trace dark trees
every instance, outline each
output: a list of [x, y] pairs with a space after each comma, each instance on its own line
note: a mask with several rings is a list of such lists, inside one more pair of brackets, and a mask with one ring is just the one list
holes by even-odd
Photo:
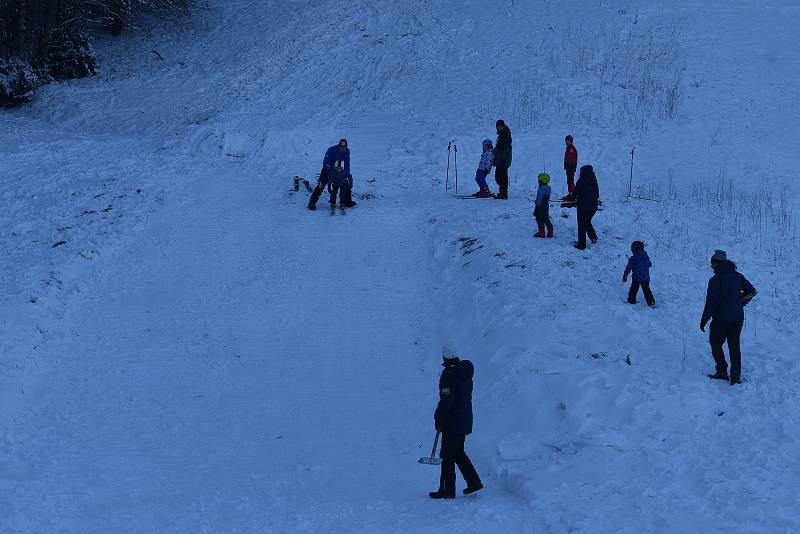
[[29, 94], [37, 85], [51, 79], [60, 80], [95, 75], [97, 65], [89, 38], [89, 31], [108, 31], [117, 36], [126, 28], [134, 28], [138, 16], [144, 13], [163, 15], [188, 12], [188, 0], [0, 0], [0, 106], [14, 105], [26, 100]]

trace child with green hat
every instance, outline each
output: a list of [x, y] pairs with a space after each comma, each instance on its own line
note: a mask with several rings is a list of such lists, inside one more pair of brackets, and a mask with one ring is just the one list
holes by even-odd
[[[536, 220], [538, 228], [538, 232], [533, 236], [539, 238], [552, 238], [554, 235], [554, 228], [549, 216], [549, 204], [551, 193], [551, 189], [549, 185], [550, 179], [549, 174], [542, 172], [537, 176], [538, 182], [537, 194], [533, 214]], [[545, 226], [547, 229], [547, 234], [545, 234]]]

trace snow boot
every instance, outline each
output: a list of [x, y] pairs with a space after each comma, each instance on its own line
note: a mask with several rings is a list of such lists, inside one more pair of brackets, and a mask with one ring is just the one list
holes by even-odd
[[479, 483], [475, 486], [468, 487], [462, 490], [463, 494], [465, 495], [469, 495], [483, 489], [483, 487], [482, 483]]
[[553, 229], [549, 229], [547, 232], [546, 237], [549, 238], [553, 238], [554, 236], [554, 231]]
[[533, 235], [533, 237], [538, 238], [543, 238], [545, 237], [545, 233], [544, 230], [539, 230], [538, 232]]
[[312, 211], [316, 211], [316, 205], [314, 204], [309, 203], [307, 207], [307, 209]]
[[710, 379], [723, 380], [728, 381], [729, 379], [727, 372], [723, 372], [717, 371], [713, 374], [709, 374], [708, 376]]
[[597, 244], [598, 240], [598, 238], [596, 237], [594, 238], [590, 238], [591, 243], [593, 244]]
[[488, 188], [487, 189], [483, 189], [474, 195], [478, 198], [489, 198], [494, 196]]
[[741, 380], [738, 378], [731, 378], [730, 381], [730, 385], [732, 386], [737, 384], [741, 384]]
[[346, 200], [342, 205], [347, 208], [351, 208], [357, 205], [357, 204], [355, 201], [351, 200]]
[[456, 495], [452, 494], [446, 494], [443, 490], [439, 490], [435, 492], [429, 492], [429, 497], [433, 499], [454, 499]]

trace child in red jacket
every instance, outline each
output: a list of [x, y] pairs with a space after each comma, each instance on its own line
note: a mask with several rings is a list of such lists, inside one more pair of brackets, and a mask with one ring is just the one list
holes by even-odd
[[574, 176], [577, 168], [578, 160], [578, 152], [576, 148], [573, 144], [573, 136], [568, 134], [565, 138], [566, 147], [564, 157], [564, 169], [566, 173], [568, 190], [568, 193], [573, 193], [575, 189]]

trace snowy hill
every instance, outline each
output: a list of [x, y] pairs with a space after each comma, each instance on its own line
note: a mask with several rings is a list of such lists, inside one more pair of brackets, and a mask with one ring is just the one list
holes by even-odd
[[[798, 332], [797, 186], [793, 174], [800, 156], [796, 123], [800, 54], [792, 39], [800, 10], [788, 0], [750, 7], [728, 2], [496, 2], [426, 0], [342, 3], [296, 0], [289, 4], [214, 2], [177, 34], [150, 28], [125, 39], [97, 43], [103, 62], [96, 78], [45, 87], [29, 107], [0, 114], [3, 272], [0, 329], [0, 533], [81, 532], [444, 532], [792, 532], [800, 529], [797, 494]], [[430, 451], [441, 342], [447, 338], [475, 365], [475, 430], [466, 445], [487, 487], [483, 492], [444, 503], [427, 499], [439, 472], [415, 462]], [[760, 292], [748, 309], [743, 338], [744, 384], [734, 387], [706, 379], [713, 366], [706, 336], [698, 330], [712, 251], [723, 247]], [[552, 209], [556, 238], [535, 240], [530, 198], [537, 172], [551, 172], [555, 196], [565, 192], [561, 163], [565, 133], [574, 134], [582, 162], [595, 166], [605, 207], [595, 219], [601, 242], [580, 253], [570, 246], [576, 232], [573, 210]], [[503, 117], [515, 135], [509, 201], [459, 200], [443, 189], [449, 139], [458, 143], [459, 193], [472, 193], [481, 139], [494, 136], [494, 120]], [[314, 180], [325, 148], [348, 137], [359, 205], [345, 214], [306, 211], [307, 192], [291, 190], [295, 174]], [[634, 238], [647, 242], [658, 309], [626, 305], [622, 272]], [[634, 145], [634, 193], [654, 200], [626, 200]]]

